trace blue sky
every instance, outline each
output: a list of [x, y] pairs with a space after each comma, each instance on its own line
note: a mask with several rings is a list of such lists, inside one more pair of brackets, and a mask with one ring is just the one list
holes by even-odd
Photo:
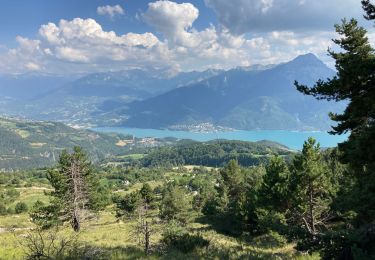
[[355, 17], [368, 29], [371, 42], [375, 38], [372, 25], [362, 20], [362, 12], [359, 0], [203, 0], [167, 1], [117, 0], [2, 0], [0, 4], [0, 74], [13, 74], [34, 71], [63, 74], [83, 73], [134, 68], [156, 68], [172, 72], [216, 68], [225, 68], [283, 62], [305, 53], [312, 52], [329, 63], [326, 53], [327, 48], [331, 45], [330, 39], [334, 37], [333, 25], [345, 17]]

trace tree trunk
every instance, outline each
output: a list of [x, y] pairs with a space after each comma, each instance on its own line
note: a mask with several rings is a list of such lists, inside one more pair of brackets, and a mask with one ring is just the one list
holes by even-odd
[[72, 225], [73, 229], [75, 232], [79, 232], [80, 230], [80, 224], [79, 215], [76, 215], [76, 212], [74, 212], [72, 220]]
[[310, 229], [313, 234], [315, 234], [316, 233], [315, 226], [314, 212], [313, 191], [312, 183], [310, 181], [309, 188], [309, 219]]
[[148, 222], [146, 220], [145, 229], [145, 254], [147, 255], [149, 254], [150, 240], [150, 234]]
[[73, 207], [72, 222], [72, 226], [75, 232], [79, 232], [80, 230], [80, 211], [81, 211], [79, 206], [82, 195], [80, 170], [77, 162], [73, 162], [71, 168], [71, 176], [73, 183]]

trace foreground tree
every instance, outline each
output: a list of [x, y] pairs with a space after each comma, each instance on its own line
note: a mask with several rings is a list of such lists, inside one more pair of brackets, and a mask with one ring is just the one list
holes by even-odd
[[[356, 206], [361, 222], [368, 223], [375, 219], [375, 171], [375, 130], [375, 57], [373, 48], [370, 45], [364, 28], [358, 26], [357, 21], [353, 19], [349, 21], [343, 20], [342, 25], [336, 25], [336, 32], [343, 37], [334, 41], [343, 51], [337, 53], [329, 49], [330, 56], [334, 58], [336, 62], [337, 76], [325, 81], [318, 81], [314, 87], [310, 88], [306, 86], [296, 83], [298, 90], [308, 95], [313, 95], [319, 99], [323, 99], [339, 101], [347, 101], [348, 105], [342, 114], [330, 114], [331, 119], [337, 122], [337, 125], [333, 127], [332, 134], [341, 134], [351, 132], [348, 140], [338, 145], [342, 152], [341, 161], [349, 164], [358, 178], [358, 192], [360, 193], [355, 196], [366, 203], [358, 203]], [[369, 17], [372, 17], [371, 7], [369, 10]]]
[[303, 223], [306, 229], [311, 235], [317, 235], [319, 227], [324, 227], [327, 222], [330, 218], [330, 207], [336, 188], [333, 183], [329, 170], [323, 163], [320, 147], [313, 138], [309, 138], [304, 144], [302, 153], [296, 156], [293, 162], [290, 188], [293, 190], [294, 210], [294, 216], [298, 222]]
[[[339, 145], [340, 161], [349, 166], [347, 177], [350, 189], [343, 187], [347, 196], [340, 199], [346, 204], [344, 214], [351, 215], [350, 222], [338, 232], [334, 230], [333, 235], [326, 234], [319, 243], [326, 251], [330, 251], [327, 257], [336, 257], [340, 254], [344, 257], [363, 259], [374, 257], [375, 251], [375, 156], [375, 53], [368, 40], [366, 30], [358, 25], [357, 21], [353, 19], [349, 21], [343, 20], [342, 25], [336, 25], [336, 31], [341, 37], [332, 41], [339, 46], [340, 52], [329, 51], [330, 56], [335, 60], [336, 64], [337, 75], [331, 79], [325, 81], [319, 80], [313, 88], [295, 83], [297, 89], [305, 94], [314, 96], [319, 99], [323, 99], [339, 101], [346, 101], [348, 105], [342, 114], [330, 114], [331, 119], [338, 123], [333, 127], [332, 134], [350, 133], [348, 140]], [[368, 0], [362, 2], [366, 20], [375, 20], [375, 6]]]
[[[38, 209], [42, 211], [54, 211], [53, 214], [56, 219], [62, 222], [70, 222], [71, 225], [74, 231], [78, 232], [80, 230], [82, 221], [88, 216], [88, 213], [97, 211], [104, 206], [106, 200], [102, 197], [106, 197], [105, 192], [101, 187], [93, 171], [93, 167], [85, 154], [80, 147], [74, 147], [74, 153], [62, 152], [56, 168], [50, 169], [47, 176], [54, 190], [51, 194], [53, 197], [51, 205], [48, 207]], [[51, 212], [50, 212], [45, 215], [51, 215]]]

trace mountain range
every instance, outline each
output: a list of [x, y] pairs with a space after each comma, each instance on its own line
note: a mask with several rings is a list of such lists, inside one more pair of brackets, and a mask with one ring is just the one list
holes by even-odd
[[311, 53], [297, 57], [289, 62], [269, 66], [256, 65], [248, 67], [240, 67], [229, 70], [208, 70], [201, 72], [183, 72], [172, 76], [160, 71], [136, 69], [112, 72], [95, 73], [82, 76], [65, 77], [49, 75], [32, 74], [0, 77], [0, 113], [4, 115], [20, 116], [34, 119], [60, 121], [74, 125], [99, 125], [104, 126], [113, 125], [144, 128], [169, 128], [207, 123], [214, 125], [239, 129], [319, 130], [328, 129], [331, 123], [327, 115], [330, 111], [335, 112], [343, 110], [343, 104], [318, 101], [311, 97], [304, 96], [297, 91], [292, 83], [296, 80], [311, 86], [317, 79], [327, 79], [336, 73]]
[[117, 115], [127, 115], [127, 119], [122, 124], [129, 127], [152, 128], [167, 128], [177, 125], [191, 125], [209, 122], [213, 124], [238, 129], [252, 130], [256, 129], [263, 130], [321, 130], [329, 129], [331, 123], [327, 115], [330, 111], [337, 112], [343, 109], [343, 104], [318, 101], [311, 97], [305, 96], [298, 92], [293, 85], [295, 80], [308, 85], [312, 85], [319, 79], [325, 79], [333, 76], [335, 72], [329, 68], [313, 54], [308, 54], [300, 56], [289, 62], [269, 67], [258, 67], [254, 69], [238, 68], [223, 72], [190, 85], [174, 89], [163, 94], [140, 101], [136, 101], [113, 109], [113, 118]]

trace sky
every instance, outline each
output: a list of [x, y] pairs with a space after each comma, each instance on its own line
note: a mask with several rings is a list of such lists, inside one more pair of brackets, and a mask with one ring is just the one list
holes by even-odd
[[138, 68], [147, 69], [157, 69], [172, 73], [180, 71], [203, 70], [210, 68], [228, 69], [239, 66], [248, 66], [256, 64], [273, 64], [287, 61], [301, 54], [313, 53], [331, 66], [332, 62], [326, 54], [328, 47], [332, 46], [331, 39], [336, 37], [333, 25], [340, 22], [342, 18], [355, 18], [368, 30], [371, 43], [375, 42], [374, 26], [362, 18], [360, 0], [196, 0], [174, 1], [116, 0], [1, 0], [0, 7], [0, 74], [15, 74], [35, 72], [67, 75]]

